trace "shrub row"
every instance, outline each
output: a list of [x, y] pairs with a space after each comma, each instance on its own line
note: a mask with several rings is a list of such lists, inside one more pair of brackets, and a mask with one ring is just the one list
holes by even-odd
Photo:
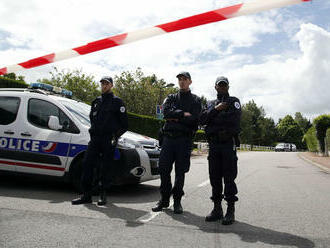
[[131, 131], [151, 137], [157, 139], [159, 130], [164, 123], [164, 120], [157, 119], [149, 116], [141, 115], [132, 113], [128, 113], [128, 117], [129, 129]]
[[330, 128], [328, 128], [326, 134], [326, 139], [328, 151], [330, 151]]
[[24, 81], [19, 81], [4, 77], [0, 76], [0, 88], [26, 88], [28, 87], [28, 83], [27, 85]]
[[307, 147], [310, 152], [318, 152], [319, 150], [319, 143], [316, 134], [316, 130], [314, 126], [312, 126], [307, 132], [304, 136], [304, 140], [306, 143]]
[[316, 132], [316, 136], [319, 142], [320, 152], [325, 153], [325, 141], [327, 130], [328, 129], [330, 128], [330, 114], [325, 114], [319, 116], [313, 120], [313, 125], [315, 126]]

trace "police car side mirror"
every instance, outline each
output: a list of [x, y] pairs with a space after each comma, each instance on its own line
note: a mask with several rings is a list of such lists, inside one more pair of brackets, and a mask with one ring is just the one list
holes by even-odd
[[49, 116], [48, 127], [53, 130], [57, 130], [55, 131], [62, 129], [62, 125], [59, 124], [59, 120], [57, 116]]

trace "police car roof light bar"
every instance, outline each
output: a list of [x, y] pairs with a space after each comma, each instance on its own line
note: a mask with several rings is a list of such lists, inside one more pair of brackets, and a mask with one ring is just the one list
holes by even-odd
[[62, 88], [47, 84], [43, 83], [31, 83], [29, 88], [36, 89], [40, 89], [48, 91], [54, 93], [63, 95], [68, 97], [72, 97], [72, 92], [68, 90]]

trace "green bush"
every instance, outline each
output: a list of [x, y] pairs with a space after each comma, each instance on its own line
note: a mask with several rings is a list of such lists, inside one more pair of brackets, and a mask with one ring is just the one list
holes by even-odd
[[28, 86], [29, 85], [24, 82], [25, 81], [20, 81], [4, 77], [0, 76], [0, 88], [27, 88]]
[[326, 132], [326, 139], [328, 151], [330, 151], [330, 128], [328, 128]]
[[324, 140], [326, 136], [327, 129], [330, 128], [330, 114], [323, 114], [325, 115], [321, 115], [314, 119], [313, 124], [315, 126], [316, 132], [316, 136], [319, 142], [320, 147], [320, 151], [323, 153], [325, 153], [325, 145]]
[[194, 142], [207, 142], [205, 132], [204, 130], [198, 130], [195, 135], [194, 140]]
[[130, 131], [131, 131], [151, 137], [157, 139], [159, 130], [162, 126], [164, 124], [164, 120], [157, 119], [153, 117], [142, 115], [132, 113], [128, 113], [129, 132]]
[[308, 150], [311, 152], [318, 152], [319, 150], [319, 143], [316, 134], [316, 130], [314, 126], [310, 127], [304, 136], [303, 138], [307, 145]]

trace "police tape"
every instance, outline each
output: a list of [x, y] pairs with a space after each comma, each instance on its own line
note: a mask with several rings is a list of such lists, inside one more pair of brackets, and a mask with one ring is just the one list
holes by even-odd
[[267, 10], [310, 1], [312, 0], [258, 0], [256, 1], [243, 3], [195, 15], [174, 21], [152, 27], [113, 36], [92, 42], [82, 46], [67, 50], [39, 57], [17, 64], [8, 66], [0, 69], [0, 75], [19, 71], [36, 67], [74, 57], [98, 51], [144, 39], [163, 34], [207, 24], [245, 15], [252, 14]]

